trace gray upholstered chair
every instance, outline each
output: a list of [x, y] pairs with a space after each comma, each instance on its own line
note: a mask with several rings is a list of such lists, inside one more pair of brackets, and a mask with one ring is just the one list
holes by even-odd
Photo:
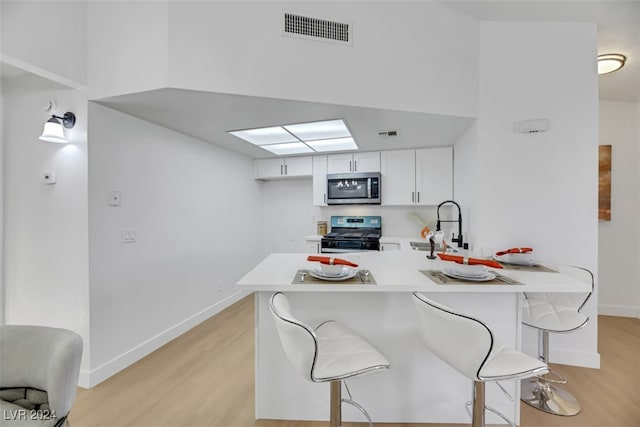
[[[544, 363], [549, 363], [549, 333], [570, 333], [580, 329], [587, 324], [589, 317], [581, 311], [595, 289], [595, 279], [592, 273], [585, 268], [559, 265], [554, 267], [560, 272], [575, 278], [591, 285], [591, 291], [587, 293], [525, 293], [522, 318], [523, 324], [536, 329], [538, 333], [538, 356]], [[575, 397], [559, 385], [567, 383], [567, 378], [550, 369], [552, 376], [548, 374], [522, 381], [521, 394], [522, 401], [535, 408], [554, 415], [571, 416], [576, 415], [581, 411], [581, 406]]]
[[1, 423], [3, 427], [58, 427], [64, 425], [75, 398], [79, 374], [83, 345], [81, 337], [74, 332], [63, 329], [40, 326], [14, 325], [0, 325], [0, 403]]
[[314, 382], [329, 382], [331, 398], [330, 409], [330, 427], [342, 427], [341, 406], [342, 402], [350, 404], [362, 412], [372, 426], [370, 417], [364, 408], [351, 399], [342, 399], [342, 386], [345, 379], [389, 368], [389, 362], [372, 346], [348, 328], [334, 321], [325, 321], [313, 330], [293, 316], [288, 299], [284, 294], [277, 292], [270, 298], [270, 307], [277, 329], [283, 350], [290, 361], [307, 380]]
[[515, 425], [498, 411], [485, 405], [485, 382], [491, 381], [524, 379], [548, 372], [548, 368], [545, 363], [509, 347], [496, 345], [493, 335], [489, 327], [479, 320], [458, 312], [428, 299], [422, 295], [414, 292], [414, 301], [418, 317], [418, 326], [424, 343], [431, 352], [460, 373], [473, 381], [472, 401], [466, 404], [472, 408], [472, 427], [485, 427], [485, 409], [492, 411], [512, 426]]

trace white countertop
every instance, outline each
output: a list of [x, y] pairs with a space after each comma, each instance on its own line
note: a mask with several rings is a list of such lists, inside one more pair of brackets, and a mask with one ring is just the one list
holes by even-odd
[[340, 257], [359, 264], [359, 268], [369, 270], [378, 284], [344, 284], [340, 282], [327, 282], [327, 284], [291, 284], [298, 269], [310, 269], [318, 266], [317, 262], [306, 262], [307, 254], [295, 253], [288, 254], [282, 253], [271, 254], [241, 279], [236, 285], [240, 290], [251, 291], [350, 292], [410, 292], [414, 291], [427, 292], [466, 293], [475, 292], [491, 293], [518, 292], [591, 292], [590, 285], [563, 274], [556, 273], [501, 269], [497, 270], [503, 275], [517, 280], [524, 285], [453, 284], [445, 285], [437, 284], [424, 275], [420, 270], [440, 270], [445, 262], [438, 260], [430, 260], [426, 258], [426, 252], [409, 250], [379, 252], [373, 251], [341, 255]]

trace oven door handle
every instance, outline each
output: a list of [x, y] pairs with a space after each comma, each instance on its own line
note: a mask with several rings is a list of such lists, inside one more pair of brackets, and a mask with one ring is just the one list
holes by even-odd
[[350, 249], [330, 248], [321, 248], [321, 253], [348, 253], [363, 252], [367, 252], [371, 250], [363, 249]]

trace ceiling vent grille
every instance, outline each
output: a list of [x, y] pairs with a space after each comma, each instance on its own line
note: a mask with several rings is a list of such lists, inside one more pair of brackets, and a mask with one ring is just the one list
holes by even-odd
[[347, 45], [351, 45], [351, 25], [344, 23], [286, 13], [284, 15], [284, 28], [283, 35], [330, 42]]

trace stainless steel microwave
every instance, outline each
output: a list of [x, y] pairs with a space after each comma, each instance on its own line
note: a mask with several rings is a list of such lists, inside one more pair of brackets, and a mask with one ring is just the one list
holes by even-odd
[[380, 186], [381, 174], [378, 172], [364, 173], [327, 174], [327, 205], [357, 204], [381, 204], [380, 191]]

